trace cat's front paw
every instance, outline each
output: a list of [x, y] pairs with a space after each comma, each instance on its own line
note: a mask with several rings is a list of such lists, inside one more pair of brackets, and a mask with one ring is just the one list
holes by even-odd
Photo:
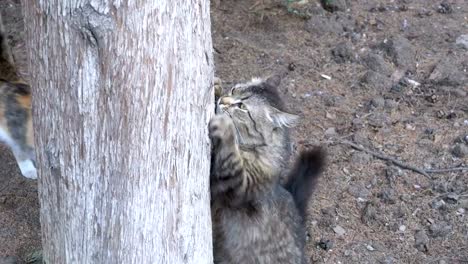
[[216, 147], [222, 144], [233, 144], [235, 139], [234, 134], [234, 125], [232, 119], [228, 116], [224, 114], [219, 114], [221, 115], [216, 115], [210, 120], [209, 125], [209, 135], [213, 145]]

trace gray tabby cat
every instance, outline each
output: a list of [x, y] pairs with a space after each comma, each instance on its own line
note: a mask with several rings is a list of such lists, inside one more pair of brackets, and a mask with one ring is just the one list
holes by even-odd
[[12, 54], [7, 42], [7, 38], [2, 21], [1, 13], [0, 16], [0, 141], [6, 143], [11, 149], [16, 159], [22, 175], [28, 178], [35, 179], [37, 178], [35, 163], [34, 143], [31, 110], [31, 91], [30, 86], [21, 79], [15, 66]]
[[305, 208], [323, 164], [323, 155], [320, 149], [302, 152], [285, 185], [279, 183], [280, 173], [287, 164], [290, 156], [288, 127], [292, 126], [298, 122], [298, 116], [285, 112], [283, 104], [277, 90], [281, 78], [276, 76], [265, 80], [255, 79], [248, 83], [236, 85], [228, 94], [218, 99], [216, 114], [209, 123], [209, 133], [213, 148], [210, 182], [211, 186], [211, 205], [213, 224], [214, 254], [216, 264], [268, 264], [272, 263], [299, 264], [308, 263], [304, 250], [306, 232], [303, 223]]

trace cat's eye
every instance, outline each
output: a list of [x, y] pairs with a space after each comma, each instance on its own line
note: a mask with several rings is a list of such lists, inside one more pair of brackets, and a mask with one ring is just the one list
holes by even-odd
[[234, 106], [238, 108], [243, 110], [247, 110], [246, 105], [241, 102], [237, 102], [239, 103], [235, 103]]

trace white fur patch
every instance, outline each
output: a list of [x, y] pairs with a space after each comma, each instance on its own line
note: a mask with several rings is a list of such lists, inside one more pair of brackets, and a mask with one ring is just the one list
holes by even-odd
[[251, 83], [246, 84], [249, 86], [258, 85], [264, 82], [265, 80], [261, 78], [257, 77], [255, 77], [249, 82]]
[[[17, 158], [18, 165], [20, 169], [22, 175], [27, 178], [33, 179], [37, 179], [37, 172], [35, 167], [32, 161], [31, 160], [27, 160], [19, 161]], [[1, 141], [7, 144], [13, 151], [13, 153], [17, 153], [20, 152], [19, 147], [6, 131], [0, 127], [0, 141]]]
[[233, 90], [236, 89], [243, 89], [248, 87], [253, 86], [259, 85], [265, 81], [264, 79], [255, 77], [253, 78], [252, 78], [250, 82], [242, 83], [237, 84], [232, 88], [230, 93], [232, 94]]
[[18, 162], [19, 167], [21, 172], [24, 177], [32, 179], [37, 179], [37, 172], [35, 167], [32, 161], [30, 160], [23, 160], [25, 161]]
[[0, 141], [1, 141], [5, 143], [9, 146], [13, 148], [14, 147], [13, 142], [13, 141], [10, 136], [4, 129], [0, 127]]

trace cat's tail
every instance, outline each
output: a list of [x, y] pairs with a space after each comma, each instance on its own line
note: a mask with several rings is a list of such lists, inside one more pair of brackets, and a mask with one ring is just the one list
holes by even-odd
[[0, 79], [11, 81], [17, 81], [18, 77], [16, 69], [14, 62], [13, 55], [9, 46], [7, 42], [7, 36], [3, 22], [1, 12], [0, 13]]
[[302, 217], [304, 218], [308, 201], [314, 189], [318, 179], [325, 164], [325, 152], [320, 148], [315, 148], [315, 149], [303, 151], [298, 157], [285, 185], [285, 187], [292, 195], [295, 203]]

